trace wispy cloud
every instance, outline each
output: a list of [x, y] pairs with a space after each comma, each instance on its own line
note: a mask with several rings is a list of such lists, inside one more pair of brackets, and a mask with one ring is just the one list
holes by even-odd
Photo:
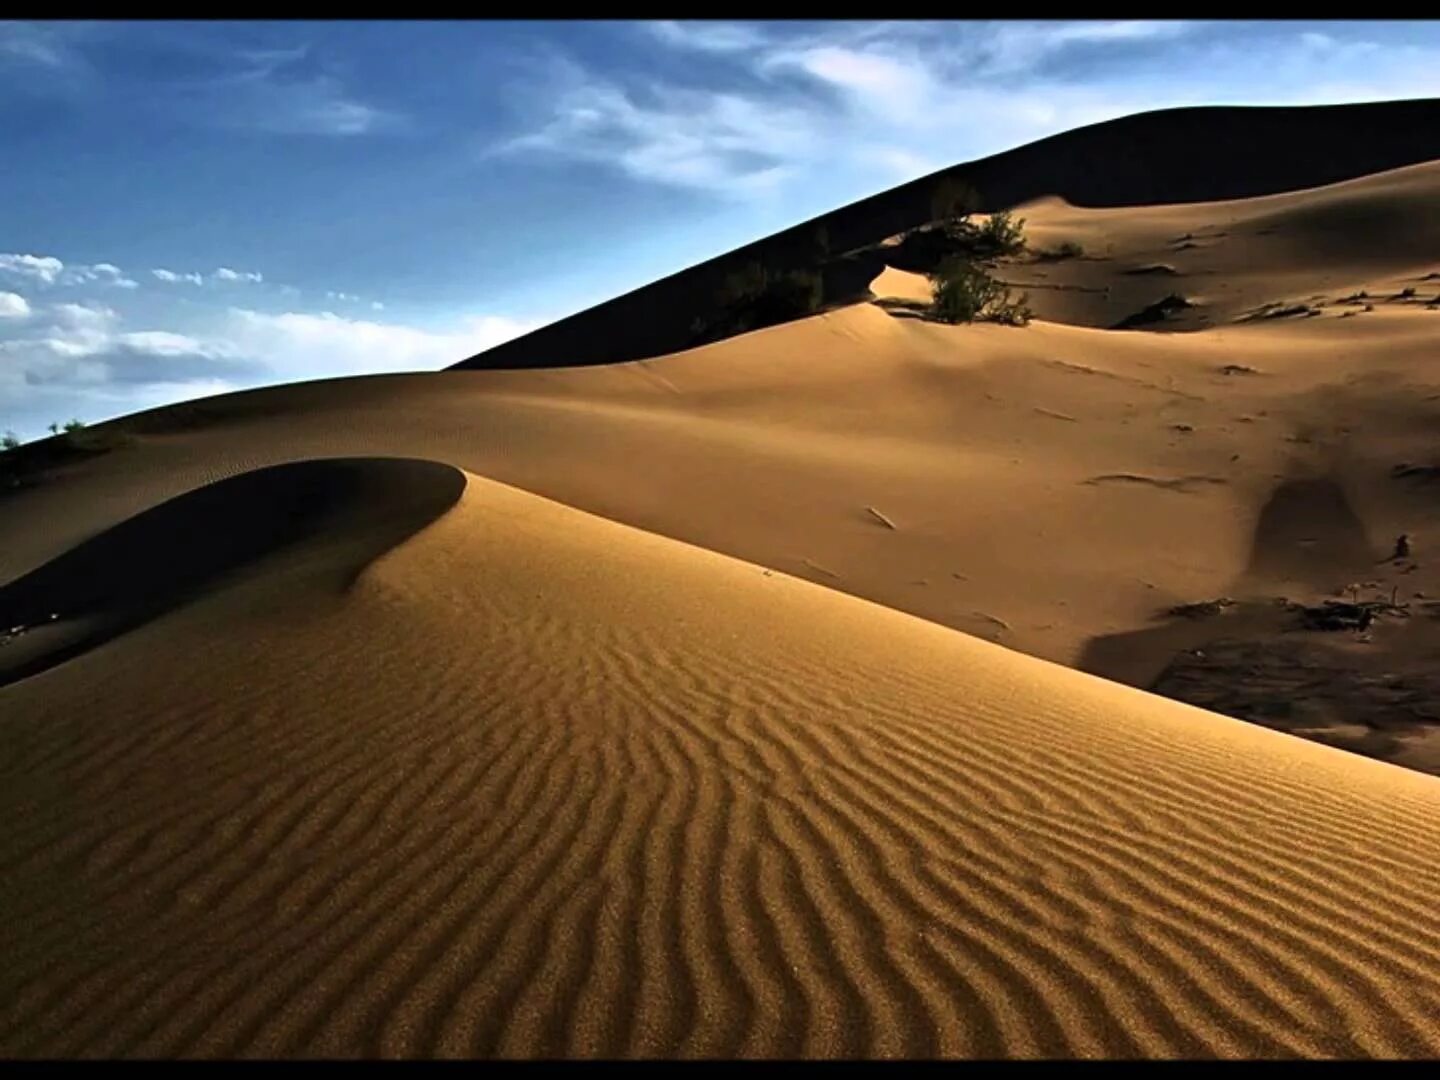
[[646, 29], [661, 41], [670, 46], [715, 53], [731, 53], [754, 49], [766, 43], [767, 37], [761, 29], [749, 24], [705, 21], [678, 22], [670, 19], [647, 24]]
[[203, 285], [204, 281], [203, 275], [197, 272], [178, 272], [162, 268], [158, 268], [151, 271], [152, 275], [160, 281], [168, 283], [188, 283], [197, 286]]
[[1067, 49], [1116, 47], [1123, 43], [1176, 39], [1189, 29], [1184, 23], [1127, 21], [1106, 23], [956, 24], [835, 24], [798, 33], [740, 23], [648, 23], [642, 29], [651, 39], [676, 50], [710, 54], [731, 61], [729, 77], [711, 74], [706, 86], [606, 76], [562, 57], [535, 66], [546, 73], [532, 95], [549, 104], [537, 127], [492, 148], [502, 154], [534, 154], [616, 167], [638, 180], [741, 196], [772, 188], [818, 169], [845, 168], [893, 180], [954, 161], [954, 148], [982, 126], [1014, 133], [1017, 141], [1053, 130], [1055, 126], [1123, 112], [1133, 103], [1077, 88], [1044, 87], [1044, 92], [1025, 93], [1000, 83]]
[[26, 22], [0, 22], [0, 61], [16, 62], [52, 69], [62, 68], [71, 62], [70, 52], [54, 32], [45, 26]]
[[814, 144], [817, 138], [806, 114], [777, 101], [765, 102], [746, 94], [701, 91], [655, 83], [630, 89], [563, 61], [551, 65], [552, 116], [536, 131], [499, 144], [491, 152], [507, 155], [537, 153], [563, 159], [581, 159], [620, 170], [636, 178], [685, 187], [751, 193], [770, 187], [788, 175], [790, 162]]
[[24, 89], [36, 89], [43, 83], [51, 93], [122, 96], [135, 108], [183, 123], [262, 133], [345, 137], [407, 129], [408, 119], [402, 113], [365, 99], [354, 91], [321, 51], [304, 44], [287, 48], [235, 48], [232, 35], [215, 34], [191, 24], [171, 23], [133, 25], [0, 23], [0, 67], [23, 65], [30, 74], [16, 70]]
[[68, 266], [61, 274], [60, 283], [70, 285], [84, 285], [95, 283], [129, 289], [138, 288], [138, 282], [128, 277], [116, 265], [102, 262], [91, 265]]
[[226, 267], [219, 267], [212, 276], [212, 280], [222, 282], [261, 283], [264, 279], [263, 274], [259, 272], [239, 271]]
[[1188, 20], [1133, 20], [837, 23], [795, 27], [777, 23], [655, 22], [640, 28], [648, 41], [681, 55], [704, 54], [692, 73], [662, 81], [608, 73], [563, 60], [542, 66], [529, 98], [545, 104], [540, 118], [525, 133], [502, 142], [496, 150], [618, 167], [635, 180], [726, 194], [750, 194], [753, 189], [812, 184], [838, 174], [882, 185], [1073, 127], [1148, 109], [1205, 103], [1295, 104], [1440, 94], [1440, 50], [1306, 30], [1289, 32], [1283, 24], [1263, 26], [1240, 43], [1223, 25]]
[[207, 283], [240, 284], [259, 284], [265, 282], [264, 273], [257, 271], [247, 271], [221, 266], [207, 276], [197, 271], [178, 271], [162, 268], [151, 269], [151, 274], [160, 281], [171, 284], [183, 283], [201, 287]]
[[182, 88], [193, 104], [208, 106], [212, 120], [220, 125], [281, 134], [338, 136], [353, 136], [405, 129], [408, 121], [402, 114], [359, 99], [308, 45], [289, 49], [238, 51], [229, 58], [238, 68]]

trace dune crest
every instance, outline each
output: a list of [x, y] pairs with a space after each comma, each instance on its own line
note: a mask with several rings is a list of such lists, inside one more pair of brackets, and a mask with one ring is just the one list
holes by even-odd
[[0, 589], [0, 633], [6, 648], [0, 652], [0, 685], [46, 670], [234, 579], [239, 574], [263, 565], [272, 578], [319, 570], [341, 588], [372, 559], [446, 510], [464, 489], [460, 471], [433, 462], [359, 458], [289, 462], [227, 478], [168, 500], [110, 528]]

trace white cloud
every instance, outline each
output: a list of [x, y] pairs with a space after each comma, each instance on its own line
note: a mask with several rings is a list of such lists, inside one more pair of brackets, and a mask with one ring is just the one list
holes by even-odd
[[239, 271], [226, 267], [219, 267], [212, 276], [213, 280], [229, 282], [259, 283], [263, 281], [263, 274], [258, 272]]
[[891, 120], [908, 123], [924, 118], [932, 104], [943, 95], [933, 74], [917, 56], [888, 55], [883, 51], [867, 50], [863, 51], [835, 46], [822, 46], [795, 52], [778, 52], [764, 59], [764, 68], [768, 70], [789, 66], [795, 67], [814, 78], [837, 88], [851, 97], [853, 105]]
[[1001, 23], [980, 39], [978, 52], [987, 58], [989, 72], [1026, 70], [1052, 54], [1073, 45], [1103, 45], [1144, 41], [1162, 41], [1188, 34], [1197, 24], [1183, 20], [1095, 20], [1081, 22]]
[[9, 58], [28, 62], [49, 68], [61, 68], [67, 64], [67, 57], [64, 49], [44, 27], [30, 23], [0, 22], [0, 58]]
[[64, 269], [64, 263], [59, 259], [48, 256], [38, 256], [26, 254], [0, 254], [0, 273], [13, 276], [30, 278], [46, 284], [53, 284]]
[[345, 302], [359, 302], [361, 297], [341, 291], [327, 291], [325, 295], [328, 299], [337, 300]]
[[375, 312], [383, 311], [385, 306], [381, 301], [372, 301], [371, 306], [372, 310], [377, 311]]
[[0, 273], [15, 278], [22, 278], [45, 285], [75, 286], [89, 284], [99, 284], [128, 289], [136, 288], [138, 283], [124, 275], [120, 268], [106, 261], [90, 265], [68, 265], [57, 257], [26, 254], [0, 254]]
[[1132, 21], [1111, 23], [1033, 24], [834, 24], [818, 32], [781, 33], [740, 24], [659, 22], [644, 27], [651, 38], [676, 49], [724, 54], [739, 63], [729, 81], [708, 90], [666, 82], [639, 83], [601, 76], [561, 57], [533, 65], [544, 81], [529, 97], [549, 104], [534, 130], [493, 146], [491, 153], [541, 155], [619, 168], [635, 179], [741, 197], [842, 173], [891, 184], [964, 159], [979, 140], [1003, 131], [1006, 144], [1043, 136], [1068, 125], [1133, 112], [1145, 102], [1084, 87], [1046, 85], [1027, 92], [976, 72], [1023, 69], [1064, 48], [1113, 48], [1119, 43], [1174, 37], [1188, 30], [1188, 24]]
[[0, 291], [0, 319], [22, 319], [28, 317], [31, 313], [30, 305], [24, 297], [15, 293]]
[[208, 322], [185, 330], [157, 327], [130, 329], [120, 311], [95, 301], [54, 303], [33, 310], [29, 319], [0, 320], [0, 419], [5, 427], [36, 436], [58, 415], [76, 415], [92, 421], [176, 401], [254, 386], [328, 377], [411, 370], [438, 370], [532, 329], [541, 324], [491, 315], [465, 318], [452, 327], [438, 330], [342, 316], [331, 312], [287, 312], [276, 314], [231, 307]]
[[540, 153], [558, 158], [582, 159], [621, 170], [640, 179], [743, 196], [771, 187], [789, 174], [788, 162], [812, 150], [818, 138], [808, 116], [777, 101], [764, 101], [742, 94], [705, 92], [658, 84], [632, 91], [608, 80], [590, 76], [571, 65], [560, 62], [551, 68], [557, 89], [551, 118], [537, 131], [496, 146], [492, 152], [502, 154]]
[[163, 282], [172, 283], [186, 282], [198, 286], [203, 285], [203, 276], [197, 272], [178, 272], [160, 268], [151, 270], [152, 275]]
[[292, 379], [395, 371], [438, 370], [537, 327], [540, 322], [527, 322], [499, 316], [476, 316], [465, 319], [457, 330], [437, 332], [404, 325], [349, 318], [331, 312], [270, 314], [244, 309], [232, 309], [224, 333], [235, 349], [243, 354], [264, 357], [281, 377]]
[[124, 331], [120, 314], [111, 308], [96, 303], [60, 303], [49, 306], [18, 335], [0, 337], [0, 404], [6, 412], [18, 411], [38, 396], [51, 401], [65, 389], [80, 403], [94, 395], [118, 394], [128, 401], [135, 398], [136, 389], [155, 384], [174, 385], [190, 381], [255, 377], [265, 369], [256, 361], [242, 356], [229, 342], [204, 340], [165, 330]]
[[118, 266], [104, 262], [91, 265], [83, 265], [67, 266], [60, 277], [60, 283], [66, 285], [82, 285], [96, 283], [127, 289], [138, 288], [138, 282], [125, 276]]
[[[29, 346], [62, 357], [80, 357], [93, 355], [104, 350], [113, 341], [113, 328], [119, 317], [115, 310], [104, 305], [92, 303], [66, 303], [53, 304], [48, 311], [49, 319], [45, 326], [36, 328], [34, 335], [19, 340], [19, 347]], [[5, 342], [13, 348], [17, 346], [17, 342]]]
[[1421, 41], [1377, 43], [1358, 33], [1292, 33], [1268, 23], [1226, 34], [1222, 25], [1182, 20], [1053, 21], [829, 23], [818, 29], [775, 23], [655, 22], [639, 28], [650, 41], [685, 57], [705, 53], [713, 61], [666, 82], [602, 74], [562, 58], [531, 64], [533, 83], [516, 91], [522, 109], [538, 109], [524, 133], [494, 145], [492, 153], [531, 154], [616, 168], [639, 181], [745, 197], [759, 190], [855, 197], [863, 192], [1086, 124], [1147, 110], [1201, 104], [1310, 104], [1440, 95], [1440, 50]]
[[165, 331], [141, 331], [122, 334], [117, 339], [121, 344], [162, 356], [202, 355], [208, 352], [219, 355], [227, 351], [209, 346], [195, 338], [186, 335]]
[[666, 44], [705, 52], [728, 53], [752, 49], [764, 43], [767, 37], [759, 30], [744, 24], [707, 21], [676, 22], [670, 19], [647, 24], [647, 29]]

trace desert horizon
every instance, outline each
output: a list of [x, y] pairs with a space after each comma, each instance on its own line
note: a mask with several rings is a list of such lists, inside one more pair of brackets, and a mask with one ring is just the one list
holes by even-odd
[[[310, 377], [185, 398], [12, 443], [0, 453], [0, 1003], [0, 1055], [9, 1058], [1433, 1058], [1440, 1055], [1440, 468], [1440, 98], [1347, 104], [1162, 108], [1084, 124], [923, 175], [467, 355], [459, 338], [422, 346], [436, 368]], [[179, 365], [178, 331], [121, 335], [116, 356]], [[334, 371], [346, 363], [335, 314], [301, 325]], [[359, 323], [369, 339], [420, 349], [419, 337]], [[54, 309], [94, 338], [98, 308]], [[5, 255], [14, 274], [72, 273]], [[184, 298], [211, 286], [154, 275]], [[206, 345], [204, 360], [238, 366], [237, 354]], [[13, 305], [38, 319], [39, 285]]]

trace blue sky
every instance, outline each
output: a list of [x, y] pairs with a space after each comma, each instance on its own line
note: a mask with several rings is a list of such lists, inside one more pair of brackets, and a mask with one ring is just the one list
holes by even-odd
[[804, 219], [940, 168], [1090, 122], [1152, 108], [1207, 103], [1294, 104], [1440, 96], [1440, 23], [986, 22], [613, 22], [112, 22], [0, 23], [0, 428], [33, 439], [54, 419], [100, 420], [158, 404], [251, 386], [336, 375], [442, 367], [487, 346]]

